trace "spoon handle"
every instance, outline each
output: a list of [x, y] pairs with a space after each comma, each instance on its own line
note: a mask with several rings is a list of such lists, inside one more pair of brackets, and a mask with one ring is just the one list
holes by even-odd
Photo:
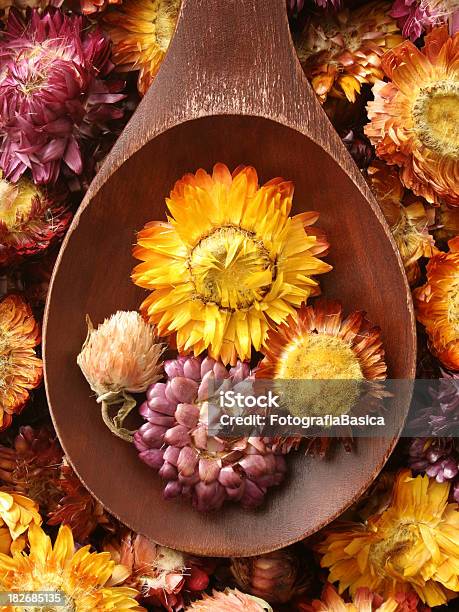
[[188, 97], [186, 106], [205, 109], [206, 114], [225, 112], [270, 115], [274, 98], [280, 100], [291, 97], [293, 81], [301, 74], [290, 34], [285, 0], [183, 0], [176, 31], [162, 70], [173, 77], [175, 87], [185, 84]]

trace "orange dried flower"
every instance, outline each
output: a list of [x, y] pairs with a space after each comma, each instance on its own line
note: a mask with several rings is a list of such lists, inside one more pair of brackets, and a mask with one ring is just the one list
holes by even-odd
[[346, 603], [331, 584], [327, 583], [324, 589], [320, 600], [315, 600], [310, 604], [300, 604], [300, 612], [415, 612], [419, 609], [417, 597], [413, 594], [407, 596], [403, 594], [385, 599], [373, 593], [367, 588], [362, 587], [358, 589], [352, 602]]
[[[293, 415], [339, 415], [359, 411], [358, 407], [364, 397], [365, 410], [377, 410], [385, 393], [376, 381], [385, 380], [387, 367], [385, 363], [380, 328], [372, 325], [366, 318], [364, 311], [355, 311], [344, 319], [341, 304], [336, 301], [318, 300], [314, 305], [301, 307], [295, 320], [291, 318], [275, 330], [270, 330], [264, 352], [265, 356], [255, 373], [257, 379], [278, 380], [279, 391], [289, 399], [285, 407]], [[312, 439], [319, 455], [324, 455], [328, 449], [329, 438], [316, 438]], [[286, 441], [288, 451], [294, 444], [294, 438]], [[288, 381], [295, 381], [295, 386], [289, 385]], [[375, 381], [371, 384], [364, 384], [364, 381]], [[284, 447], [281, 439], [278, 446]], [[307, 385], [306, 380], [315, 382]], [[301, 379], [305, 384], [298, 384]]]
[[413, 295], [415, 303], [417, 318], [426, 328], [431, 349], [435, 355], [447, 368], [455, 371], [459, 371], [459, 235], [448, 243], [450, 249], [449, 252], [439, 252], [431, 258], [427, 266], [427, 283], [414, 291]]
[[382, 69], [389, 82], [378, 80], [373, 87], [374, 101], [368, 102], [368, 114], [370, 121], [365, 130], [379, 157], [402, 168], [400, 176], [404, 185], [431, 203], [438, 203], [440, 198], [452, 205], [459, 205], [459, 34], [449, 38], [447, 27], [441, 27], [427, 34], [422, 52], [412, 42], [407, 41], [387, 53], [382, 60]]
[[381, 58], [385, 51], [392, 48], [403, 40], [395, 19], [389, 16], [390, 2], [375, 1], [351, 11], [346, 9], [338, 13], [318, 14], [310, 19], [295, 43], [300, 62], [316, 93], [323, 103], [328, 95], [341, 98], [347, 98], [350, 102], [354, 102], [363, 84], [373, 83], [384, 76], [381, 67]]
[[40, 331], [37, 323], [28, 304], [19, 295], [9, 295], [0, 302], [0, 430], [6, 429], [12, 423], [12, 415], [21, 411], [29, 398], [29, 392], [40, 384], [42, 377], [42, 360], [37, 357], [34, 349], [40, 342]]
[[193, 612], [273, 612], [272, 608], [268, 603], [257, 597], [251, 595], [247, 595], [235, 589], [227, 589], [223, 592], [214, 591], [212, 595], [204, 595], [203, 599], [195, 602], [188, 607], [186, 611]]
[[73, 470], [64, 460], [56, 485], [63, 494], [56, 507], [48, 515], [47, 525], [58, 525], [65, 524], [70, 526], [77, 541], [81, 543], [86, 541], [99, 525], [109, 531], [113, 530], [116, 523], [114, 519], [106, 513], [102, 506], [84, 487]]
[[123, 5], [112, 12], [107, 13], [104, 20], [106, 28], [113, 42], [113, 49], [112, 60], [117, 67], [117, 71], [139, 71], [138, 82], [138, 89], [141, 94], [145, 94], [158, 71], [174, 32], [181, 0], [124, 0]]

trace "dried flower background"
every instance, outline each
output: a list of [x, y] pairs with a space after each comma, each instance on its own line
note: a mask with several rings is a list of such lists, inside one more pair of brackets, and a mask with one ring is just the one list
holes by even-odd
[[[60, 242], [90, 180], [156, 74], [171, 37], [180, 3], [174, 0], [1, 0], [0, 70], [0, 296], [0, 590], [62, 589], [68, 599], [68, 609], [83, 610], [293, 610], [313, 612], [414, 612], [445, 604], [456, 610], [459, 589], [459, 445], [456, 440], [459, 411], [459, 390], [446, 383], [457, 380], [459, 365], [459, 68], [458, 3], [454, 0], [404, 0], [367, 2], [354, 0], [286, 0], [299, 59], [329, 117], [370, 184], [392, 230], [412, 286], [420, 330], [419, 378], [442, 378], [423, 417], [435, 437], [402, 441], [386, 469], [358, 504], [341, 519], [306, 542], [261, 557], [228, 560], [196, 558], [158, 546], [120, 525], [89, 495], [67, 463], [52, 428], [41, 382], [40, 325], [48, 284]], [[202, 436], [195, 413], [179, 408], [185, 393], [197, 393], [206, 373], [223, 374], [219, 362], [190, 356], [167, 364], [168, 382], [178, 395], [169, 395], [166, 408]], [[190, 457], [178, 461], [177, 443], [183, 431], [171, 432], [166, 453], [158, 454], [153, 440], [157, 432], [146, 426], [135, 435], [141, 457], [163, 471], [171, 495], [177, 494], [177, 469], [188, 469]], [[253, 448], [245, 457], [255, 483], [244, 499], [247, 506], [257, 502], [256, 481], [275, 484], [284, 471], [282, 455], [266, 462], [265, 448]], [[142, 414], [151, 418], [162, 401], [163, 388], [153, 367], [144, 383], [149, 389]], [[225, 378], [233, 385], [250, 375], [248, 368], [224, 349]], [[275, 368], [277, 350], [296, 330], [281, 327], [263, 367]], [[314, 313], [306, 308], [297, 324], [299, 331], [314, 326]], [[100, 398], [110, 407], [113, 389], [94, 389]], [[222, 476], [231, 491], [236, 473], [231, 466]], [[157, 344], [144, 347], [157, 363]], [[301, 224], [307, 235], [316, 219]], [[244, 360], [248, 348], [241, 342], [239, 353]], [[188, 381], [186, 387], [173, 382], [179, 377]], [[322, 454], [321, 444], [309, 452]], [[203, 474], [212, 467], [203, 462]]]

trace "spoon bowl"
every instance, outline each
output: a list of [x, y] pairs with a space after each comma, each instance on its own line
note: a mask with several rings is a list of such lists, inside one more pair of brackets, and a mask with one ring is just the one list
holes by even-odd
[[[161, 479], [139, 460], [134, 447], [116, 438], [104, 427], [96, 402], [75, 362], [85, 336], [85, 313], [97, 324], [116, 310], [136, 310], [146, 294], [129, 280], [134, 263], [131, 250], [137, 232], [150, 220], [166, 218], [165, 198], [178, 178], [201, 167], [210, 172], [215, 162], [223, 162], [232, 170], [242, 163], [256, 167], [261, 183], [279, 175], [295, 183], [293, 214], [307, 210], [320, 211], [319, 226], [326, 231], [331, 247], [328, 259], [335, 269], [319, 279], [325, 296], [342, 300], [345, 310], [362, 309], [381, 327], [390, 378], [414, 379], [416, 348], [412, 301], [403, 266], [382, 214], [363, 179], [319, 105], [300, 68], [290, 38], [284, 0], [183, 0], [176, 32], [160, 72], [92, 184], [65, 239], [52, 280], [45, 316], [44, 348], [46, 388], [53, 419], [64, 450], [84, 484], [105, 507], [128, 526], [163, 545], [200, 555], [246, 556], [268, 552], [304, 538], [328, 523], [359, 497], [381, 470], [398, 437], [359, 439], [352, 454], [338, 447], [329, 460], [310, 459], [299, 453], [289, 456], [290, 474], [284, 485], [270, 491], [262, 508], [249, 512], [231, 504], [214, 514], [203, 515], [193, 510], [185, 500], [164, 501]], [[411, 400], [408, 392], [393, 399], [390, 408], [402, 421]]]

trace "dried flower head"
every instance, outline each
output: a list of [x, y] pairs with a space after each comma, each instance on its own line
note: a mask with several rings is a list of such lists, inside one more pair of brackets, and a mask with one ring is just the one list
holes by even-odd
[[[161, 355], [164, 347], [158, 343], [154, 327], [144, 321], [137, 312], [119, 311], [107, 319], [95, 330], [88, 318], [88, 334], [81, 351], [77, 358], [77, 362], [92, 389], [97, 395], [97, 401], [102, 404], [103, 415], [106, 424], [115, 434], [130, 440], [130, 433], [122, 429], [122, 422], [136, 404], [130, 393], [140, 393], [145, 391], [149, 385], [160, 379], [162, 370]], [[108, 406], [123, 403], [114, 423], [108, 418]]]
[[14, 492], [9, 492], [4, 490], [0, 490], [0, 552], [6, 554], [15, 551], [22, 551], [26, 543], [25, 534], [32, 524], [41, 525], [41, 517], [38, 510], [38, 504], [29, 498]]
[[304, 70], [320, 100], [324, 102], [328, 95], [347, 99], [354, 102], [363, 84], [373, 83], [384, 76], [381, 67], [381, 58], [385, 51], [392, 48], [403, 40], [394, 19], [388, 15], [389, 3], [378, 1], [362, 6], [352, 11], [346, 9], [336, 14], [331, 13], [327, 15], [319, 14], [310, 19], [295, 43], [299, 59]]
[[416, 473], [426, 474], [430, 477], [441, 483], [450, 481], [452, 485], [451, 493], [452, 497], [455, 501], [459, 501], [459, 454], [455, 439], [449, 438], [421, 438], [413, 438], [410, 444], [408, 454], [408, 463], [411, 469]]
[[146, 402], [140, 407], [140, 412], [147, 422], [136, 432], [134, 439], [141, 460], [158, 472], [167, 483], [163, 495], [168, 499], [180, 496], [191, 497], [195, 508], [200, 511], [218, 510], [225, 501], [233, 500], [248, 508], [256, 507], [262, 503], [268, 488], [280, 484], [286, 472], [286, 465], [283, 457], [273, 453], [270, 442], [257, 437], [220, 437], [209, 432], [209, 417], [221, 386], [228, 390], [247, 380], [249, 375], [249, 366], [240, 362], [230, 370], [211, 358], [180, 357], [164, 363], [168, 379], [166, 383], [156, 383], [149, 388]]
[[404, 202], [406, 191], [399, 178], [399, 173], [396, 167], [387, 165], [380, 161], [374, 161], [367, 171], [369, 183], [376, 196], [386, 219], [389, 225], [403, 261], [410, 285], [415, 285], [421, 276], [418, 260], [423, 257], [430, 257], [438, 252], [436, 248], [433, 236], [429, 233], [429, 229], [434, 223], [434, 210], [426, 207], [422, 201]]
[[417, 318], [426, 328], [431, 350], [436, 356], [447, 368], [455, 371], [459, 370], [459, 236], [449, 241], [450, 252], [439, 252], [431, 258], [427, 266], [427, 281], [425, 285], [416, 289], [413, 294]]
[[[117, 584], [131, 586], [139, 591], [142, 601], [149, 605], [161, 606], [170, 612], [184, 609], [184, 591], [199, 592], [207, 587], [209, 579], [206, 573], [195, 565], [181, 552], [157, 545], [141, 535], [130, 532], [125, 529], [120, 533], [119, 537], [112, 539], [104, 544], [104, 550], [109, 552], [118, 565], [117, 574]], [[201, 580], [196, 580], [197, 572]], [[199, 584], [199, 589], [193, 588]]]
[[382, 67], [388, 82], [379, 79], [373, 87], [374, 101], [368, 102], [368, 114], [370, 122], [364, 129], [376, 149], [376, 154], [382, 159], [401, 168], [400, 178], [405, 186], [432, 203], [436, 203], [441, 199], [453, 205], [459, 205], [459, 131], [459, 86], [458, 81], [459, 33], [450, 38], [446, 27], [441, 27], [431, 32], [425, 39], [425, 47], [421, 50], [408, 40], [387, 53], [382, 60]]
[[61, 465], [56, 479], [52, 484], [57, 490], [56, 501], [48, 511], [47, 520], [47, 525], [58, 525], [65, 524], [69, 526], [79, 543], [86, 542], [99, 525], [108, 531], [113, 531], [116, 524], [115, 519], [106, 513], [100, 502], [95, 499], [83, 485], [73, 470], [64, 459]]
[[403, 36], [415, 41], [419, 38], [426, 32], [430, 31], [433, 27], [445, 24], [455, 11], [459, 10], [459, 4], [458, 0], [395, 0], [389, 14], [396, 19], [402, 31]]
[[449, 240], [459, 235], [459, 208], [449, 206], [443, 203], [435, 208], [435, 225], [433, 234], [434, 234], [436, 240], [441, 242]]
[[39, 591], [62, 592], [65, 598], [64, 610], [94, 610], [145, 611], [136, 602], [137, 591], [131, 588], [110, 586], [110, 580], [115, 569], [115, 563], [110, 558], [109, 553], [90, 553], [90, 546], [81, 547], [76, 553], [71, 529], [66, 526], [61, 527], [53, 547], [50, 539], [39, 526], [34, 525], [29, 528], [30, 551], [28, 555], [15, 553], [11, 557], [0, 553], [0, 589], [8, 591]]
[[266, 602], [254, 596], [245, 594], [235, 589], [227, 589], [223, 592], [214, 591], [212, 595], [204, 595], [203, 599], [192, 603], [186, 610], [190, 612], [273, 612], [272, 607]]
[[418, 602], [417, 597], [413, 594], [408, 595], [402, 594], [384, 600], [383, 598], [371, 592], [368, 588], [362, 587], [357, 590], [352, 602], [347, 602], [342, 598], [331, 584], [327, 583], [325, 586], [320, 600], [315, 600], [309, 605], [300, 605], [300, 612], [413, 612], [422, 611], [418, 607]]
[[238, 585], [243, 591], [259, 597], [271, 603], [286, 603], [306, 590], [310, 578], [307, 574], [303, 575], [304, 570], [301, 566], [298, 555], [291, 548], [281, 550], [266, 554], [247, 558], [232, 558], [231, 563], [231, 571]]
[[349, 587], [350, 594], [355, 595], [358, 588], [364, 585], [383, 597], [393, 597], [399, 592], [414, 592], [430, 606], [443, 605], [459, 591], [459, 577], [456, 570], [459, 560], [459, 515], [457, 503], [448, 503], [450, 483], [439, 483], [425, 476], [412, 477], [410, 470], [401, 470], [394, 484], [392, 502], [382, 513], [372, 516], [364, 523], [348, 523], [329, 527], [325, 532], [325, 539], [317, 548], [322, 555], [321, 566], [330, 569], [329, 581], [339, 583], [340, 593]]
[[105, 26], [113, 42], [113, 52], [112, 59], [116, 65], [118, 71], [139, 71], [138, 82], [138, 89], [141, 94], [145, 94], [158, 71], [174, 32], [180, 6], [182, 0], [124, 0], [123, 5], [105, 16]]
[[112, 68], [109, 61], [110, 45], [100, 30], [89, 27], [82, 16], [66, 15], [57, 9], [40, 13], [37, 9], [27, 13], [25, 20], [19, 11], [12, 9], [0, 42], [0, 59], [2, 66], [0, 85], [1, 124], [0, 129], [0, 164], [7, 178], [15, 182], [29, 169], [35, 183], [39, 184], [56, 182], [61, 170], [79, 175], [83, 172], [83, 148], [85, 143], [109, 130], [111, 120], [120, 118], [123, 112], [112, 104], [124, 98], [120, 92], [124, 84], [119, 81], [110, 81], [105, 78]]
[[6, 429], [12, 423], [12, 415], [21, 411], [29, 399], [30, 390], [38, 387], [42, 379], [42, 361], [36, 356], [35, 348], [40, 342], [40, 331], [29, 306], [19, 295], [9, 295], [0, 301], [0, 430]]
[[72, 215], [60, 197], [54, 197], [25, 178], [21, 178], [18, 183], [13, 184], [2, 178], [0, 173], [0, 267], [8, 266], [26, 256], [35, 255], [44, 251], [54, 242], [61, 238], [69, 225]]
[[104, 11], [108, 6], [121, 4], [124, 0], [79, 0], [81, 11], [84, 15], [92, 15]]
[[53, 509], [59, 498], [60, 491], [56, 483], [59, 475], [63, 454], [55, 434], [50, 428], [45, 426], [35, 429], [29, 426], [22, 426], [14, 440], [12, 447], [0, 446], [0, 480], [10, 489], [27, 496], [39, 504], [43, 516]]
[[[335, 301], [319, 300], [312, 305], [303, 307], [298, 311], [297, 320], [290, 319], [283, 325], [269, 331], [265, 356], [255, 373], [258, 379], [277, 380], [282, 396], [289, 397], [285, 407], [291, 414], [299, 416], [309, 415], [322, 416], [326, 414], [340, 415], [357, 411], [359, 403], [365, 404], [365, 410], [378, 410], [384, 391], [377, 385], [363, 385], [364, 381], [378, 381], [386, 378], [386, 367], [380, 329], [366, 320], [364, 311], [355, 311], [344, 319], [341, 304]], [[324, 454], [328, 445], [323, 439], [319, 454]]]
[[241, 166], [231, 174], [224, 164], [215, 164], [212, 176], [200, 168], [195, 175], [188, 174], [176, 183], [166, 203], [170, 212], [170, 223], [155, 221], [148, 223], [138, 236], [138, 245], [134, 250], [134, 256], [143, 262], [134, 269], [132, 277], [136, 284], [152, 291], [140, 309], [156, 325], [161, 336], [175, 334], [179, 353], [193, 352], [196, 356], [208, 349], [209, 355], [227, 364], [250, 359], [252, 348], [259, 350], [265, 345], [268, 329], [272, 323], [281, 323], [290, 315], [295, 316], [295, 309], [317, 289], [317, 282], [311, 276], [329, 271], [331, 267], [316, 257], [327, 250], [328, 245], [322, 234], [309, 227], [319, 215], [309, 211], [290, 218], [294, 185], [280, 178], [273, 179], [260, 188], [255, 168]]

